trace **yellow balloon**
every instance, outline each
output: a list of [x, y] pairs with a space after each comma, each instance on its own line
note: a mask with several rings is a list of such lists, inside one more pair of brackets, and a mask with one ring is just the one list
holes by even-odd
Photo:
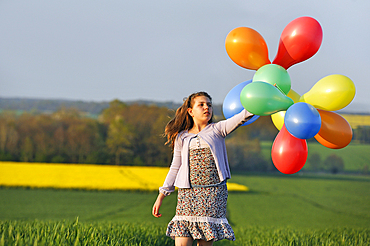
[[272, 121], [276, 128], [280, 131], [284, 124], [284, 119], [286, 111], [280, 111], [276, 113], [271, 115], [271, 117]]
[[[271, 115], [271, 117], [272, 121], [276, 128], [280, 131], [283, 126], [284, 122], [284, 119], [286, 111], [280, 111], [276, 113]], [[289, 93], [286, 95], [290, 98], [296, 103], [299, 101], [300, 97], [300, 95], [296, 92], [294, 90], [290, 89]]]
[[299, 102], [300, 97], [301, 97], [298, 93], [291, 89], [287, 95], [287, 96], [291, 98], [294, 102], [295, 103]]
[[315, 108], [330, 111], [335, 111], [343, 108], [347, 106], [353, 99], [355, 95], [356, 91], [355, 86], [351, 79], [343, 75], [338, 74], [334, 74], [325, 77], [320, 80], [312, 87], [310, 91], [301, 96], [299, 101], [302, 102], [308, 103], [315, 107]]

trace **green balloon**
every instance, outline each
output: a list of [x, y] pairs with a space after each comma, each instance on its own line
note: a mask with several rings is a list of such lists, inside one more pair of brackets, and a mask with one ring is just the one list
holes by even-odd
[[287, 110], [290, 106], [294, 104], [293, 100], [285, 95], [278, 89], [272, 85], [266, 82], [256, 81], [257, 82], [250, 83], [243, 88], [240, 94], [240, 100], [243, 107], [248, 111], [256, 115], [267, 116], [275, 113], [280, 111]]
[[278, 65], [274, 64], [268, 64], [259, 68], [256, 72], [253, 78], [253, 82], [257, 81], [261, 81], [266, 82], [272, 85], [277, 87], [286, 95], [288, 94], [291, 88], [291, 80], [289, 75], [287, 71], [282, 67]]

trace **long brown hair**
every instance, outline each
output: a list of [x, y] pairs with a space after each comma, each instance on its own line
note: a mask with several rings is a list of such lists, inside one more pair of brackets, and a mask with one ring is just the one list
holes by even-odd
[[[194, 124], [192, 117], [188, 114], [188, 108], [192, 108], [194, 104], [194, 99], [199, 96], [204, 96], [208, 98], [212, 103], [212, 99], [211, 97], [208, 93], [204, 92], [198, 92], [192, 94], [186, 98], [184, 100], [183, 104], [176, 110], [175, 117], [169, 121], [165, 128], [164, 136], [167, 137], [167, 142], [164, 144], [170, 144], [170, 145], [173, 150], [174, 146], [174, 143], [177, 136], [180, 132], [184, 130], [188, 130], [192, 128]], [[209, 122], [207, 123], [212, 123], [213, 121], [213, 110], [212, 112], [212, 116]]]

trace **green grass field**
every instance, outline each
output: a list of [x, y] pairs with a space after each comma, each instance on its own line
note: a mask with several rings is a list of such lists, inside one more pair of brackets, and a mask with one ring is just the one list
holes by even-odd
[[[261, 176], [234, 174], [231, 181], [246, 185], [250, 188], [250, 192], [230, 192], [228, 203], [228, 218], [235, 231], [237, 242], [220, 241], [215, 245], [370, 245], [370, 177], [366, 176], [332, 175], [311, 176], [305, 175], [269, 175]], [[176, 193], [166, 198], [161, 209], [162, 217], [158, 219], [151, 216], [151, 209], [157, 194], [153, 192], [95, 191], [40, 189], [8, 188], [2, 187], [0, 191], [0, 245], [13, 245], [18, 236], [20, 245], [35, 245], [35, 238], [39, 238], [38, 244], [44, 241], [44, 245], [52, 245], [46, 241], [51, 239], [57, 245], [59, 241], [63, 245], [173, 245], [173, 241], [164, 236], [166, 226], [175, 213]], [[74, 226], [78, 217], [79, 227]], [[60, 238], [52, 237], [55, 233]]]
[[[11, 245], [72, 245], [76, 246], [81, 245], [128, 245], [137, 246], [142, 245], [161, 246], [174, 245], [174, 241], [164, 235], [164, 228], [159, 226], [144, 224], [118, 223], [105, 222], [87, 223], [81, 223], [77, 220], [72, 222], [51, 222], [35, 221], [31, 222], [15, 221], [0, 221], [0, 246]], [[346, 228], [342, 229], [320, 230], [298, 230], [290, 228], [280, 228], [258, 227], [247, 226], [247, 227], [234, 229], [237, 241], [231, 242], [223, 240], [215, 243], [214, 245], [239, 245], [237, 246], [250, 245], [323, 245], [364, 246], [369, 244], [370, 240], [369, 235], [369, 229], [350, 229]]]
[[[308, 142], [308, 159], [311, 153], [317, 153], [321, 156], [321, 160], [324, 161], [326, 157], [332, 154], [335, 154], [339, 156], [343, 159], [345, 165], [344, 170], [348, 172], [361, 172], [366, 165], [370, 169], [370, 145], [351, 143], [344, 148], [340, 149], [331, 149], [324, 146], [319, 143], [315, 142]], [[262, 141], [261, 143], [262, 153], [266, 160], [271, 160], [271, 149], [273, 142], [269, 141]], [[304, 166], [302, 170], [306, 170]]]

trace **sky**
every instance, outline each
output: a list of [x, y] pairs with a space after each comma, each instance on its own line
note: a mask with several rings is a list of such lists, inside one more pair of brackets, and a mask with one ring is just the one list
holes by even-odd
[[252, 79], [256, 71], [240, 67], [230, 59], [225, 48], [225, 40], [228, 33], [238, 27], [250, 27], [262, 35], [267, 44], [271, 62], [276, 55], [280, 36], [285, 26], [298, 17], [307, 16], [315, 18], [320, 24], [323, 30], [323, 40], [319, 51], [310, 59], [292, 66], [287, 70], [291, 78], [292, 89], [301, 95], [309, 91], [321, 78], [334, 74], [341, 74], [350, 78], [356, 86], [356, 96], [349, 106], [342, 110], [370, 113], [370, 83], [368, 75], [370, 68], [370, 0], [295, 0], [273, 1], [268, 0], [250, 1], [245, 0], [223, 1], [218, 0], [186, 1], [150, 0], [134, 1], [112, 0], [108, 1], [86, 0], [65, 0], [61, 1], [39, 0], [1, 0], [0, 5], [0, 97], [9, 98], [62, 99], [102, 102], [117, 99], [122, 101], [143, 100], [151, 100], [161, 102], [182, 102], [183, 98], [194, 92], [207, 91], [212, 97], [214, 103], [222, 104], [225, 97], [232, 88], [242, 82]]

